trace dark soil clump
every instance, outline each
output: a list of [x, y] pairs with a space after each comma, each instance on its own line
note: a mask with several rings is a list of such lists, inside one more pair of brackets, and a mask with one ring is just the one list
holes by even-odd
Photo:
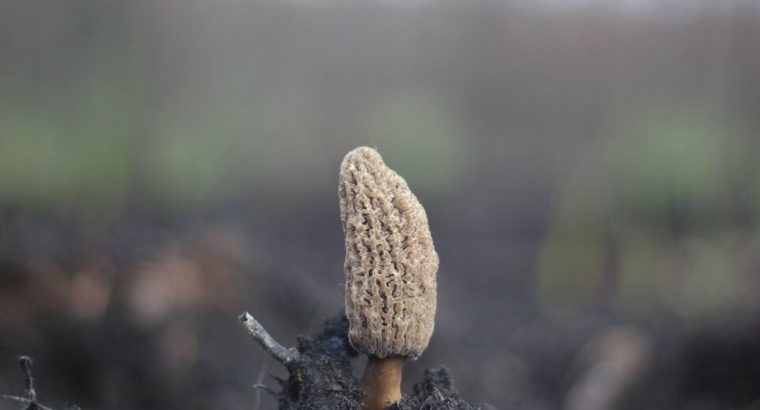
[[[300, 359], [286, 366], [289, 373], [287, 380], [280, 380], [282, 389], [279, 393], [279, 409], [284, 410], [307, 410], [318, 409], [357, 410], [365, 393], [352, 373], [351, 360], [359, 354], [350, 344], [347, 337], [348, 322], [344, 315], [325, 320], [320, 334], [313, 338], [303, 337], [299, 339], [297, 348], [300, 353]], [[425, 371], [423, 380], [413, 386], [413, 393], [391, 408], [395, 410], [468, 410], [477, 408], [460, 399], [445, 367]]]
[[325, 321], [319, 334], [313, 339], [303, 337], [299, 339], [297, 348], [301, 355], [299, 360], [287, 365], [289, 375], [288, 380], [281, 380], [282, 390], [279, 394], [279, 409], [284, 410], [329, 409], [344, 410], [354, 410], [359, 408], [364, 392], [359, 386], [359, 381], [352, 375], [351, 361], [358, 353], [350, 344], [347, 337], [348, 322], [345, 316], [340, 316]]
[[442, 367], [438, 367], [430, 370], [425, 370], [423, 380], [414, 385], [412, 395], [401, 400], [397, 405], [392, 408], [395, 410], [475, 410], [481, 408], [472, 406], [459, 398], [456, 390], [454, 389], [452, 381], [446, 368]]

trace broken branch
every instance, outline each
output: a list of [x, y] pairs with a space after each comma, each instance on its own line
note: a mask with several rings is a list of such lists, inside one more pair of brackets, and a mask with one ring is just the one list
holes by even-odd
[[269, 354], [282, 363], [286, 365], [299, 360], [300, 354], [296, 348], [286, 348], [276, 341], [249, 312], [245, 312], [240, 315], [239, 320], [249, 333]]
[[24, 374], [24, 379], [25, 397], [13, 396], [15, 395], [0, 394], [0, 399], [23, 405], [25, 410], [54, 410], [37, 402], [37, 397], [34, 385], [34, 380], [32, 374], [32, 359], [27, 356], [21, 356], [19, 359], [19, 363]]

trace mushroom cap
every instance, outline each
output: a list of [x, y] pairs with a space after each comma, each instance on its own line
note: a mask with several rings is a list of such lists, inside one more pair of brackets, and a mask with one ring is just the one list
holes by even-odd
[[381, 358], [392, 356], [408, 356], [416, 359], [426, 348], [433, 331], [436, 306], [436, 276], [439, 260], [435, 251], [425, 211], [402, 177], [386, 166], [378, 152], [371, 148], [359, 147], [348, 153], [341, 164], [339, 178], [340, 215], [345, 235], [346, 313], [350, 324], [349, 339], [353, 346], [364, 353]]

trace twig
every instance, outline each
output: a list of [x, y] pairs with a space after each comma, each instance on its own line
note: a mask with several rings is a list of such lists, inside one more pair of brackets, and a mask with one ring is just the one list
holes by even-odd
[[275, 391], [275, 390], [268, 386], [263, 384], [253, 384], [252, 387], [258, 391], [259, 390], [263, 390], [272, 395], [273, 396], [277, 397], [279, 393]]
[[264, 378], [266, 374], [266, 369], [267, 367], [265, 363], [261, 368], [257, 377], [256, 384], [254, 384], [254, 388], [256, 388], [255, 395], [255, 402], [253, 410], [259, 410], [261, 403], [261, 394], [260, 390], [255, 386], [262, 386]]
[[251, 314], [245, 312], [240, 315], [239, 319], [244, 327], [263, 348], [277, 360], [286, 365], [299, 360], [301, 354], [294, 348], [287, 348], [278, 343]]
[[19, 361], [21, 367], [24, 374], [24, 384], [25, 388], [26, 398], [33, 402], [36, 402], [37, 398], [36, 392], [34, 388], [34, 380], [32, 376], [32, 366], [33, 362], [31, 358], [27, 356], [20, 356]]
[[[0, 399], [23, 405], [24, 410], [54, 410], [51, 408], [43, 405], [37, 402], [37, 395], [34, 386], [34, 380], [32, 374], [32, 359], [27, 356], [20, 356], [19, 361], [21, 368], [24, 373], [24, 379], [25, 397], [13, 396], [15, 395], [0, 394]], [[77, 409], [79, 407], [73, 407]]]
[[26, 398], [12, 395], [0, 394], [0, 399], [2, 399], [10, 402], [14, 402], [25, 406], [23, 410], [53, 410], [52, 408], [48, 407]]

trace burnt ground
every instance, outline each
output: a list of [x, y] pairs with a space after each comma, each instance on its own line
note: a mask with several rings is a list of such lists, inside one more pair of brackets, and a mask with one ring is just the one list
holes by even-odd
[[[358, 353], [350, 344], [347, 337], [348, 322], [345, 316], [336, 316], [325, 321], [319, 333], [313, 338], [299, 338], [298, 349], [301, 354], [299, 360], [286, 366], [290, 375], [285, 379], [280, 379], [282, 390], [278, 393], [279, 409], [284, 410], [295, 410], [318, 409], [354, 410], [360, 407], [360, 401], [365, 393], [352, 373], [351, 361], [357, 357]], [[426, 409], [455, 410], [467, 410], [479, 408], [471, 405], [459, 398], [448, 371], [442, 367], [424, 371], [423, 379], [414, 384], [413, 391], [391, 409], [396, 410], [422, 410]]]
[[[322, 325], [320, 318], [332, 316], [342, 306], [342, 234], [333, 208], [309, 213], [264, 213], [268, 218], [214, 217], [201, 222], [168, 224], [127, 221], [104, 228], [29, 218], [0, 218], [0, 393], [18, 394], [23, 391], [18, 369], [18, 356], [34, 357], [38, 391], [43, 403], [57, 410], [72, 402], [87, 410], [136, 409], [233, 410], [349, 408], [362, 397], [354, 375], [361, 360], [345, 341], [345, 322], [331, 320]], [[405, 371], [403, 409], [468, 408], [460, 399], [491, 409], [569, 410], [568, 402], [593, 388], [599, 366], [611, 361], [621, 368], [616, 408], [657, 410], [756, 409], [760, 401], [760, 309], [704, 321], [688, 322], [667, 311], [631, 316], [610, 307], [559, 315], [543, 310], [534, 298], [531, 264], [541, 236], [525, 234], [490, 245], [500, 233], [482, 234], [484, 228], [438, 214], [437, 245], [446, 257], [439, 275], [439, 303], [435, 333], [425, 354]], [[245, 336], [236, 317], [242, 310], [250, 310], [282, 345], [299, 347], [306, 362], [287, 370]], [[276, 398], [250, 386], [255, 383], [276, 387]], [[450, 371], [426, 371], [444, 364]], [[270, 374], [283, 381], [281, 386], [266, 377]], [[317, 335], [296, 341], [295, 334]], [[0, 401], [0, 410], [17, 408]]]
[[[351, 361], [360, 354], [350, 345], [347, 337], [348, 322], [344, 314], [325, 320], [319, 333], [313, 338], [301, 337], [298, 342], [299, 359], [286, 365], [289, 374], [287, 378], [278, 379], [282, 389], [278, 392], [270, 391], [278, 396], [279, 409], [286, 410], [329, 409], [342, 410], [354, 410], [360, 408], [360, 402], [365, 393], [352, 373]], [[471, 405], [459, 398], [448, 371], [444, 366], [424, 371], [423, 378], [413, 386], [413, 392], [398, 403], [389, 407], [389, 410], [471, 410], [483, 408]], [[52, 410], [38, 401], [32, 374], [32, 359], [22, 355], [19, 360], [24, 376], [24, 395], [3, 395], [2, 400], [15, 403], [27, 410]], [[63, 409], [72, 410], [80, 410], [77, 405], [67, 405]]]

